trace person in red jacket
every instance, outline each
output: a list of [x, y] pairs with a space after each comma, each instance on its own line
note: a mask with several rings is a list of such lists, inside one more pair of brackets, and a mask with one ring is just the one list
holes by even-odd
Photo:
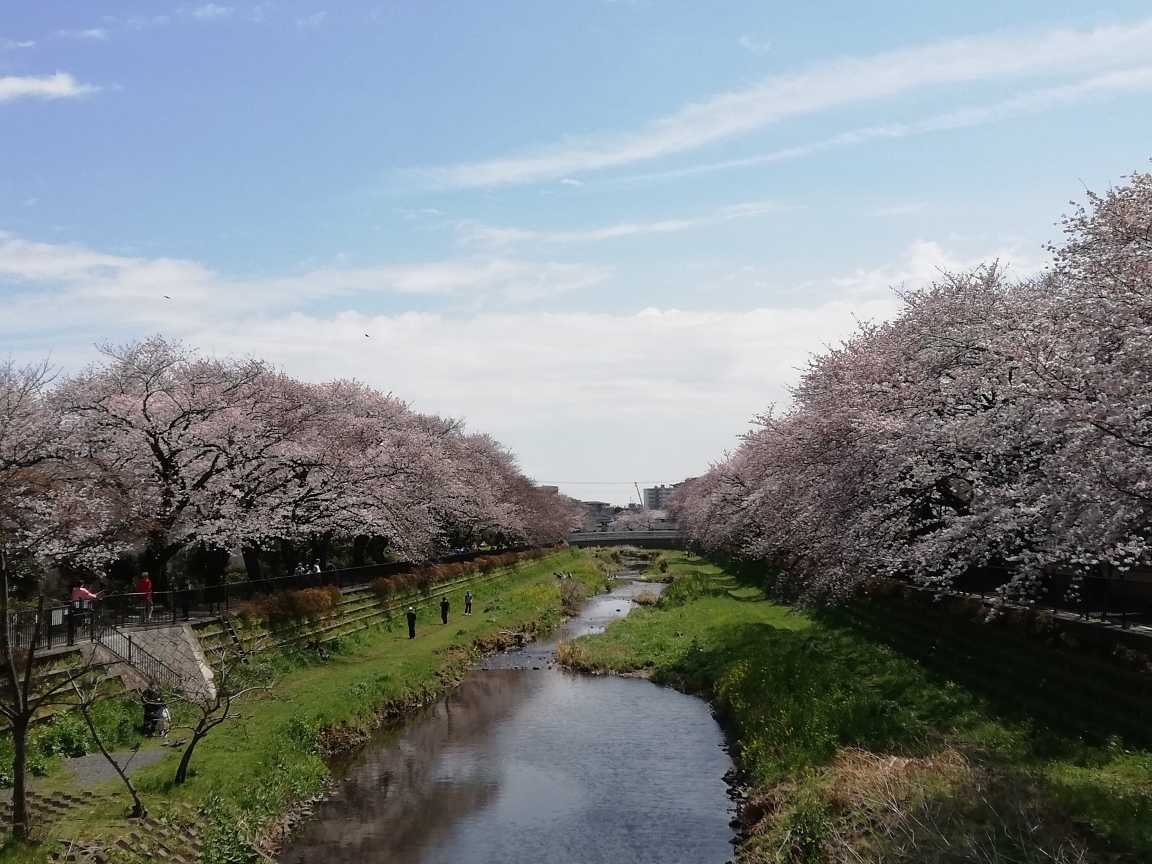
[[140, 595], [143, 603], [145, 623], [151, 620], [153, 608], [153, 587], [152, 582], [147, 572], [142, 572], [140, 578], [135, 586], [135, 592]]

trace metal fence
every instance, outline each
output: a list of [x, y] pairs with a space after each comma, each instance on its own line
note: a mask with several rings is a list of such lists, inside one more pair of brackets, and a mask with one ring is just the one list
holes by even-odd
[[[532, 547], [521, 546], [462, 553], [419, 562], [404, 562], [301, 573], [266, 579], [198, 585], [187, 583], [172, 590], [152, 592], [151, 604], [146, 603], [146, 595], [132, 591], [102, 592], [97, 600], [57, 604], [44, 609], [44, 619], [36, 645], [37, 650], [75, 644], [83, 640], [94, 642], [105, 632], [126, 627], [169, 626], [180, 621], [226, 614], [258, 597], [279, 592], [334, 585], [344, 593], [365, 588], [378, 578], [392, 576], [443, 563], [469, 562], [483, 556], [523, 552]], [[37, 614], [35, 609], [9, 614], [10, 637], [14, 648], [27, 649], [31, 645]]]
[[125, 633], [112, 626], [97, 630], [93, 640], [132, 666], [149, 680], [171, 688], [182, 688], [184, 683], [182, 677], [159, 659], [135, 643], [131, 634]]

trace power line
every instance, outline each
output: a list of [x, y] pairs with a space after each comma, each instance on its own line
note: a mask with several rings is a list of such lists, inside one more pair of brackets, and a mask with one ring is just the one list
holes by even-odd
[[567, 481], [545, 480], [536, 480], [535, 482], [539, 484], [552, 485], [563, 485], [608, 486], [614, 485], [631, 486], [635, 483], [656, 484], [662, 483], [667, 481]]

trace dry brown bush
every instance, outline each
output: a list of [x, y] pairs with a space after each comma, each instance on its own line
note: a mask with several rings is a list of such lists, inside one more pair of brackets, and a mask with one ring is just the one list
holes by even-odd
[[238, 616], [246, 621], [260, 620], [275, 625], [318, 619], [330, 614], [342, 600], [343, 594], [337, 586], [325, 586], [277, 593], [257, 598], [244, 604], [238, 612]]
[[880, 755], [848, 747], [838, 753], [832, 764], [807, 781], [786, 781], [758, 792], [749, 799], [742, 816], [752, 835], [740, 858], [742, 864], [815, 864], [861, 864], [865, 862], [969, 862], [975, 864], [1090, 864], [1107, 859], [1092, 856], [1087, 843], [1061, 815], [1044, 806], [1035, 790], [1019, 779], [1000, 776], [970, 763], [960, 752], [950, 747], [926, 757]]

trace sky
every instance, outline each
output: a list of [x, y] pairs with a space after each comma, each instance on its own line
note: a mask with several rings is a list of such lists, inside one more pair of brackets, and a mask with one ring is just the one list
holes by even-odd
[[899, 309], [898, 291], [925, 285], [944, 272], [998, 260], [1021, 279], [1041, 271], [1073, 205], [1147, 167], [1152, 153], [1152, 8], [1130, 0], [896, 0], [872, 3], [631, 0], [445, 0], [436, 3], [293, 0], [215, 2], [8, 0], [0, 6], [0, 356], [50, 361], [65, 375], [99, 359], [99, 347], [163, 334], [209, 354], [259, 356], [308, 381], [357, 378], [429, 412], [458, 417], [513, 449], [528, 476], [580, 498], [627, 504], [641, 487], [702, 474], [772, 405], [782, 411], [808, 356]]

